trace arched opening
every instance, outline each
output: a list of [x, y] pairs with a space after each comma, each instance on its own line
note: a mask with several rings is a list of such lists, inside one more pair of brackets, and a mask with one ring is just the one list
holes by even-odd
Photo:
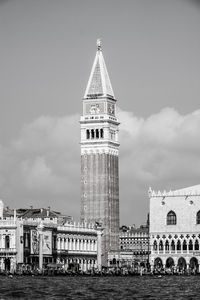
[[86, 131], [86, 139], [90, 139], [90, 132], [88, 128]]
[[200, 224], [200, 211], [198, 211], [196, 217], [196, 224]]
[[103, 138], [104, 138], [104, 134], [103, 129], [100, 129], [100, 137]]
[[91, 132], [91, 138], [94, 139], [95, 138], [94, 129], [92, 129]]
[[165, 251], [169, 251], [169, 242], [170, 241], [166, 240], [165, 245]]
[[173, 258], [169, 257], [166, 261], [166, 268], [167, 268], [171, 269], [174, 265], [174, 261]]
[[198, 273], [198, 267], [199, 269], [198, 262], [198, 261], [196, 257], [192, 257], [190, 260], [190, 265], [189, 266], [192, 271], [196, 273], [197, 271]]
[[189, 245], [189, 251], [193, 251], [193, 243], [191, 239], [190, 238]]
[[96, 129], [96, 138], [99, 139], [99, 129]]
[[175, 252], [175, 244], [174, 240], [172, 240], [171, 245], [171, 252]]
[[181, 249], [181, 244], [180, 240], [178, 240], [177, 245], [177, 251], [180, 251]]
[[163, 265], [161, 258], [157, 257], [154, 261], [154, 268], [156, 269], [160, 269], [164, 266]]
[[176, 225], [176, 215], [174, 211], [170, 211], [167, 215], [167, 225]]
[[161, 240], [159, 243], [159, 251], [163, 251], [163, 242]]
[[155, 239], [153, 245], [153, 250], [156, 251], [157, 251], [157, 241]]
[[112, 263], [114, 265], [116, 265], [116, 258], [113, 258]]
[[185, 251], [186, 253], [187, 249], [187, 243], [185, 239], [183, 242], [183, 251]]
[[199, 244], [198, 240], [195, 240], [195, 250], [199, 250]]
[[178, 266], [180, 270], [185, 270], [186, 268], [186, 262], [185, 258], [181, 257], [178, 259]]

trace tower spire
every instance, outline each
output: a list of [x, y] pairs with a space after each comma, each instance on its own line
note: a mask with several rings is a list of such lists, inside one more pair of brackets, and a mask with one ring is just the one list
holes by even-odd
[[103, 56], [102, 51], [101, 40], [97, 38], [97, 50], [96, 54], [92, 68], [89, 79], [84, 96], [84, 99], [89, 99], [87, 98], [93, 99], [91, 98], [96, 99], [96, 97], [108, 97], [115, 98], [110, 80], [106, 66]]

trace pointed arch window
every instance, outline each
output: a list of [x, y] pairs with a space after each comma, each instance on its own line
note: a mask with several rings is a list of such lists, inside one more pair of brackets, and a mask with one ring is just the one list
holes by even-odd
[[175, 244], [174, 240], [172, 240], [171, 245], [171, 251], [175, 251]]
[[199, 250], [199, 243], [197, 239], [196, 238], [195, 245], [195, 250]]
[[189, 242], [189, 251], [193, 251], [193, 243], [191, 239]]
[[156, 251], [157, 249], [157, 243], [158, 242], [154, 241], [153, 246], [153, 250]]
[[197, 213], [196, 218], [196, 224], [200, 224], [200, 209]]
[[169, 242], [170, 241], [166, 240], [165, 245], [165, 250], [168, 251], [169, 251]]
[[176, 215], [174, 211], [170, 211], [167, 215], [167, 225], [176, 225], [177, 219], [176, 220]]
[[163, 242], [161, 240], [159, 243], [159, 250], [162, 251], [163, 251]]
[[183, 242], [183, 251], [187, 251], [187, 243], [185, 239]]
[[181, 244], [180, 240], [178, 240], [177, 245], [177, 250], [180, 251], [181, 249]]

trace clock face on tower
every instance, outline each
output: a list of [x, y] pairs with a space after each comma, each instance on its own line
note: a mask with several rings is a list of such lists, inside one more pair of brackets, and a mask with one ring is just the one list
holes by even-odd
[[100, 109], [99, 104], [91, 104], [90, 107], [90, 111], [89, 109], [90, 113], [91, 114], [99, 114], [100, 113]]

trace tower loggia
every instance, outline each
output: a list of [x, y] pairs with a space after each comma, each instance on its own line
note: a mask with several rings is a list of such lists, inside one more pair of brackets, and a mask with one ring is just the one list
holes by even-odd
[[109, 250], [117, 250], [119, 246], [119, 184], [118, 155], [119, 151], [118, 132], [119, 123], [116, 114], [116, 101], [111, 84], [103, 56], [100, 40], [97, 40], [97, 50], [89, 79], [83, 99], [83, 113], [80, 120], [81, 128], [81, 221], [94, 223], [96, 222], [101, 224], [103, 229], [102, 244], [102, 261], [105, 266], [107, 263], [107, 254]]

